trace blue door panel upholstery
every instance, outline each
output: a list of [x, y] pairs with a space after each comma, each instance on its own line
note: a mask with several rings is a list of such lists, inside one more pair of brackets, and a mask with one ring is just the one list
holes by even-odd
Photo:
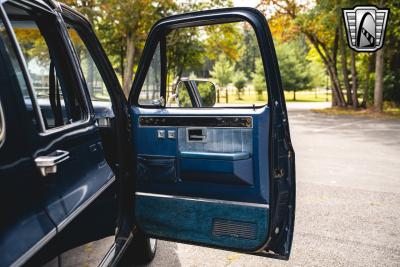
[[[135, 208], [136, 224], [149, 235], [217, 246], [251, 251], [264, 244], [268, 233], [269, 195], [269, 108], [265, 107], [256, 109], [155, 109], [131, 107], [133, 143], [138, 164], [137, 169]], [[207, 136], [202, 140], [188, 140], [189, 129], [202, 129], [201, 133]], [[167, 134], [171, 131], [175, 132], [172, 137]], [[159, 131], [164, 132], [160, 138]]]
[[[260, 244], [265, 242], [268, 224], [268, 210], [264, 207], [253, 207], [231, 204], [211, 203], [179, 199], [137, 195], [136, 198], [136, 220], [140, 222], [139, 227], [145, 232], [155, 236], [160, 236], [172, 239], [189, 240], [193, 242], [230, 248], [252, 251], [259, 248]], [[224, 226], [214, 224], [219, 220], [231, 222], [231, 225]], [[248, 229], [244, 224], [250, 225], [252, 229]]]
[[236, 184], [253, 185], [253, 167], [252, 160], [249, 158], [242, 160], [222, 160], [211, 158], [206, 158], [207, 154], [203, 154], [204, 157], [193, 158], [181, 157], [180, 162], [180, 178], [184, 181], [188, 180], [202, 182]]
[[[167, 136], [163, 138], [157, 138], [157, 130], [163, 130], [166, 136], [167, 134], [166, 130], [176, 130], [176, 128], [153, 128], [139, 127], [134, 131], [138, 131], [138, 134], [140, 134], [140, 140], [135, 140], [137, 153], [139, 155], [148, 155], [171, 156], [177, 156], [177, 143], [175, 139], [168, 139]], [[137, 123], [133, 124], [137, 126]]]
[[[253, 129], [249, 128], [216, 128], [210, 127], [206, 129], [207, 142], [192, 142], [188, 141], [187, 132], [186, 128], [178, 128], [178, 144], [180, 153], [187, 152], [203, 152], [226, 153], [233, 153], [242, 152], [247, 153], [251, 155], [253, 150], [252, 138]], [[190, 130], [193, 127], [189, 127]]]
[[139, 155], [137, 158], [138, 163], [137, 168], [137, 179], [144, 182], [160, 182], [173, 183], [177, 182], [176, 160], [175, 157], [159, 156], [151, 156]]

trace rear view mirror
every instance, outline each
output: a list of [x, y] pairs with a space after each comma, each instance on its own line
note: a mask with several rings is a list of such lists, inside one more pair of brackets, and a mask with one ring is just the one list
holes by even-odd
[[204, 80], [195, 80], [183, 79], [177, 84], [175, 97], [179, 107], [213, 107], [216, 102], [216, 87], [214, 83], [210, 81]]

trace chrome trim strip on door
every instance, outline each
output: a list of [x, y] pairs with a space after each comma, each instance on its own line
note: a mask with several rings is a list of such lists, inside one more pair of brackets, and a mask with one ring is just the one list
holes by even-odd
[[57, 225], [57, 228], [59, 232], [63, 229], [76, 217], [88, 206], [102, 193], [116, 180], [116, 176], [113, 176], [97, 191], [89, 198], [76, 209], [67, 217]]
[[138, 121], [137, 121], [139, 128], [178, 128], [197, 127], [196, 125], [189, 126], [185, 125], [180, 126], [174, 125], [165, 126], [161, 125], [142, 125], [140, 121], [141, 118], [203, 118], [201, 117], [208, 118], [217, 118], [215, 119], [224, 118], [233, 118], [250, 119], [251, 121], [251, 126], [216, 126], [198, 125], [198, 127], [210, 128], [222, 128], [220, 129], [227, 128], [229, 129], [234, 128], [254, 128], [254, 120], [252, 116], [248, 115], [236, 115], [238, 116], [232, 115], [156, 115], [144, 114], [146, 115], [141, 115], [138, 117]]
[[107, 267], [112, 266], [112, 264], [115, 258], [116, 250], [116, 243], [114, 242], [113, 244], [106, 254], [103, 258], [98, 267]]
[[142, 192], [136, 192], [135, 194], [138, 196], [152, 197], [163, 198], [175, 199], [182, 200], [191, 201], [204, 202], [218, 204], [235, 205], [253, 207], [260, 208], [269, 209], [269, 204], [253, 203], [247, 202], [243, 202], [224, 200], [214, 199], [198, 198], [194, 197], [178, 196], [159, 194], [150, 193]]
[[41, 239], [34, 245], [30, 248], [21, 256], [9, 266], [14, 267], [15, 267], [23, 265], [28, 260], [38, 251], [54, 237], [55, 237], [57, 233], [56, 228], [54, 228]]
[[1, 102], [0, 100], [0, 148], [4, 142], [5, 138], [6, 128], [4, 114]]

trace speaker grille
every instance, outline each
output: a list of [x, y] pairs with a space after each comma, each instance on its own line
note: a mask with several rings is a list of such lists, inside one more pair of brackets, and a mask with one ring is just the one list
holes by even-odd
[[255, 223], [235, 221], [230, 220], [218, 219], [213, 219], [212, 235], [219, 237], [229, 237], [245, 239], [252, 239], [252, 240], [256, 239], [257, 230], [257, 226]]

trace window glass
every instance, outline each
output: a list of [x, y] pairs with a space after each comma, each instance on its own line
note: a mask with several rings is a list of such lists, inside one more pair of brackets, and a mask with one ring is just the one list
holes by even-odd
[[10, 38], [4, 24], [0, 20], [0, 37], [2, 41], [5, 46], [5, 49], [7, 53], [13, 67], [13, 71], [11, 75], [15, 76], [17, 81], [26, 106], [29, 114], [32, 119], [33, 124], [37, 126], [37, 124], [34, 112], [32, 103], [28, 89], [27, 83], [25, 79], [23, 74], [22, 69], [19, 63], [14, 49], [11, 44]]
[[[198, 107], [243, 106], [262, 105], [267, 104], [267, 91], [263, 66], [256, 36], [254, 31], [250, 24], [246, 22], [229, 23], [177, 29], [171, 30], [166, 37], [167, 63], [167, 106]], [[191, 81], [192, 86], [188, 89], [198, 96], [198, 105], [181, 104], [181, 81]]]
[[140, 93], [138, 103], [141, 105], [160, 105], [160, 99], [161, 93], [160, 95], [161, 85], [161, 67], [160, 46], [159, 43], [154, 54], [147, 74]]
[[92, 101], [102, 101], [111, 102], [110, 97], [105, 84], [101, 75], [90, 53], [85, 44], [76, 30], [72, 28], [69, 28], [69, 34], [74, 46], [77, 55], [80, 61], [81, 67], [86, 81], [90, 96]]
[[[84, 119], [83, 99], [69, 72], [70, 77], [64, 80], [61, 69], [66, 68], [65, 58], [59, 58], [61, 49], [60, 44], [61, 40], [54, 31], [48, 26], [52, 24], [43, 16], [32, 15], [21, 9], [16, 17], [12, 12], [16, 12], [17, 8], [13, 7], [8, 14], [18, 42], [26, 62], [28, 71], [46, 129], [50, 129], [70, 124]], [[7, 11], [7, 5], [5, 5]]]

